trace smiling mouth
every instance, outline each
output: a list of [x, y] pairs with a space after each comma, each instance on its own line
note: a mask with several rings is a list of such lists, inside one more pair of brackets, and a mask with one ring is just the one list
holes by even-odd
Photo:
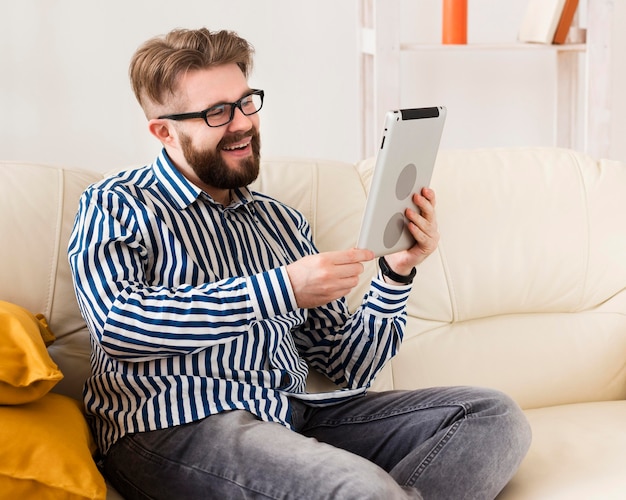
[[246, 141], [227, 145], [225, 145], [222, 149], [226, 151], [232, 151], [241, 150], [246, 148], [250, 145], [251, 139], [252, 138], [248, 138]]

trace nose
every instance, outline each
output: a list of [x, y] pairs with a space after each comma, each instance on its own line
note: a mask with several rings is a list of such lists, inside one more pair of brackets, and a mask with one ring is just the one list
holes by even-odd
[[236, 106], [234, 112], [233, 119], [229, 122], [228, 126], [229, 130], [234, 131], [246, 131], [250, 130], [253, 126], [252, 116], [257, 116], [255, 115], [246, 116], [238, 106]]

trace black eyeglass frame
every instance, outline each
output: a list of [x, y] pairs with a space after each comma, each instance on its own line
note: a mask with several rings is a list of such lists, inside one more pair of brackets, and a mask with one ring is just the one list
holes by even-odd
[[[163, 115], [158, 117], [158, 119], [169, 119], [179, 121], [200, 118], [204, 120], [208, 127], [215, 128], [225, 126], [233, 120], [236, 107], [246, 116], [254, 115], [260, 111], [263, 105], [264, 99], [264, 91], [260, 89], [251, 89], [251, 91], [237, 101], [230, 103], [223, 103], [212, 106], [202, 111], [177, 114]], [[230, 106], [230, 116], [227, 121], [219, 125], [213, 125], [209, 124], [207, 117], [208, 112], [212, 110], [224, 106]], [[241, 102], [253, 95], [260, 95], [261, 103], [253, 112], [249, 113], [244, 110]]]

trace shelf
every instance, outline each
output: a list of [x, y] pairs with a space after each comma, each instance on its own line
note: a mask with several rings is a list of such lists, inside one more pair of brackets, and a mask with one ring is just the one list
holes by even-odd
[[[610, 129], [610, 98], [611, 24], [613, 13], [613, 0], [587, 0], [587, 43], [565, 44], [546, 44], [517, 42], [505, 43], [488, 43], [455, 45], [447, 44], [425, 44], [401, 41], [398, 32], [400, 16], [400, 0], [361, 0], [361, 98], [363, 107], [361, 147], [363, 157], [374, 155], [380, 126], [386, 111], [400, 108], [400, 54], [408, 52], [423, 52], [522, 51], [551, 53], [555, 55], [556, 88], [554, 145], [582, 150], [597, 158], [607, 157], [609, 153]], [[577, 138], [582, 135], [583, 145], [577, 144]]]
[[[585, 52], [587, 47], [585, 43], [549, 44], [516, 42], [500, 43], [480, 43], [456, 44], [427, 44], [412, 42], [399, 42], [399, 50], [402, 52], [437, 51], [497, 51], [538, 50], [556, 52]], [[361, 49], [362, 53], [373, 55], [375, 52], [375, 40], [376, 34], [374, 28], [362, 28], [361, 33]]]
[[409, 52], [424, 51], [536, 51], [538, 50], [556, 52], [586, 52], [586, 44], [572, 44], [552, 45], [525, 43], [501, 43], [453, 45], [451, 44], [432, 44], [400, 43], [400, 50]]

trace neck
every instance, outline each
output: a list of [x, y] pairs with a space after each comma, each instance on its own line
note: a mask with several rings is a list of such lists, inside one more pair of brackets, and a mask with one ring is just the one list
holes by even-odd
[[220, 203], [225, 207], [229, 206], [231, 204], [232, 198], [231, 190], [219, 190], [219, 194], [213, 194], [209, 193], [213, 198], [216, 202]]

